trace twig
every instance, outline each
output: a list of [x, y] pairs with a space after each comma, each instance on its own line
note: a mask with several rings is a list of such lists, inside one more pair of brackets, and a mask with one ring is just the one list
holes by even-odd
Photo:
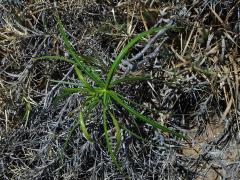
[[148, 61], [148, 60], [153, 58], [156, 57], [159, 52], [161, 47], [163, 44], [168, 38], [167, 37], [165, 38], [164, 39], [161, 43], [161, 44], [157, 46], [157, 47], [151, 54], [147, 55], [144, 59], [137, 63], [137, 67], [141, 66], [143, 64]]
[[[154, 36], [154, 37], [150, 39], [146, 45], [142, 50], [143, 51], [141, 51], [132, 58], [128, 60], [128, 62], [132, 62], [138, 59], [143, 56], [143, 55], [151, 46], [160, 36], [166, 33], [167, 29], [165, 28], [161, 30]], [[172, 24], [172, 22], [170, 22], [167, 26], [173, 25]]]

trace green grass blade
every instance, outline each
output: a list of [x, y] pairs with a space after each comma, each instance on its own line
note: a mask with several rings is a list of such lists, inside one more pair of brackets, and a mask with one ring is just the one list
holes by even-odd
[[74, 61], [67, 58], [63, 56], [40, 56], [42, 57], [33, 58], [33, 60], [58, 60], [67, 62], [72, 64], [76, 63]]
[[153, 28], [149, 29], [151, 30], [145, 31], [139, 34], [128, 43], [120, 52], [113, 63], [110, 69], [110, 70], [107, 75], [106, 89], [108, 88], [112, 80], [114, 74], [116, 70], [121, 62], [121, 61], [124, 57], [129, 51], [129, 49], [133, 46], [144, 37], [152, 33], [159, 31], [161, 29], [168, 28], [171, 26], [165, 26], [167, 27]]
[[[40, 56], [42, 57], [33, 58], [33, 60], [50, 60], [50, 61], [54, 60], [58, 60], [67, 62], [75, 65], [76, 67], [76, 64], [80, 65], [73, 60], [71, 60], [63, 56]], [[91, 68], [83, 64], [81, 64], [81, 69], [85, 69], [85, 71], [84, 72], [89, 75], [90, 74], [91, 74], [95, 77], [94, 78], [91, 76], [89, 77], [93, 80], [96, 80], [100, 82], [96, 84], [100, 85], [99, 84], [102, 86], [100, 87], [104, 87], [104, 84], [105, 83], [101, 82], [100, 76], [94, 72]], [[86, 61], [85, 58], [84, 60]]]
[[107, 130], [108, 132], [107, 127], [107, 109], [109, 100], [109, 96], [106, 94], [108, 93], [104, 93], [103, 100], [103, 122], [104, 132], [107, 148], [110, 156], [113, 162], [120, 171], [121, 167], [119, 165], [118, 160], [117, 162], [116, 156], [113, 151], [112, 146], [110, 142], [110, 140]]
[[116, 132], [116, 142], [117, 140], [116, 146], [115, 153], [117, 153], [120, 147], [121, 137], [121, 133], [120, 129], [119, 124], [114, 115], [114, 114], [109, 111], [109, 113], [112, 119]]
[[24, 98], [25, 100], [25, 106], [23, 120], [25, 121], [24, 126], [25, 128], [27, 126], [30, 114], [32, 108], [31, 103]]
[[148, 124], [153, 126], [154, 127], [159, 129], [163, 132], [169, 133], [177, 137], [185, 139], [187, 138], [185, 136], [181, 134], [176, 132], [176, 131], [170, 129], [165, 126], [164, 126], [149, 118], [141, 114], [129, 106], [123, 101], [118, 97], [116, 93], [112, 91], [108, 91], [108, 94], [112, 97], [114, 101], [121, 105], [123, 107], [130, 113], [132, 114], [139, 119], [144, 122]]
[[87, 98], [85, 102], [83, 103], [84, 111], [86, 114], [87, 116], [100, 102], [100, 98], [96, 96], [89, 96], [91, 97]]
[[88, 132], [84, 122], [83, 114], [81, 111], [79, 115], [79, 120], [80, 128], [85, 137], [88, 141], [93, 142], [93, 141], [90, 134]]
[[89, 90], [85, 88], [63, 88], [65, 89], [61, 90], [60, 94], [53, 99], [53, 105], [56, 106], [56, 105], [59, 101], [60, 100], [67, 97], [72, 94], [75, 93], [79, 92], [83, 94], [88, 94], [92, 92], [89, 92]]
[[81, 72], [76, 65], [74, 65], [74, 69], [78, 77], [78, 78], [82, 83], [85, 87], [86, 88], [90, 90], [91, 89], [92, 89], [88, 82], [87, 82]]
[[73, 133], [78, 126], [78, 122], [77, 119], [75, 120], [73, 125], [68, 133], [67, 138], [65, 140], [62, 151], [61, 152], [60, 157], [63, 161], [63, 154], [66, 149], [68, 146], [68, 142], [69, 142], [71, 138]]
[[124, 126], [121, 126], [122, 130], [123, 129], [131, 135], [144, 142], [149, 142], [143, 138], [135, 133], [128, 129]]
[[68, 52], [72, 57], [78, 66], [79, 66], [80, 70], [87, 74], [87, 76], [93, 80], [97, 84], [101, 87], [104, 87], [105, 85], [106, 84], [102, 82], [100, 76], [93, 70], [82, 62], [84, 62], [84, 59], [79, 56], [78, 56], [70, 42], [68, 38], [67, 37], [66, 33], [65, 33], [63, 25], [59, 17], [58, 16], [56, 17], [59, 29], [61, 36], [62, 37], [66, 48]]
[[89, 56], [81, 55], [81, 59], [82, 59], [84, 63], [90, 67], [91, 67], [95, 68], [100, 69], [104, 72], [106, 72], [107, 68], [107, 67], [103, 62], [99, 60], [95, 57], [93, 56]]
[[126, 101], [132, 105], [137, 106], [137, 107], [145, 109], [151, 112], [163, 113], [162, 112], [162, 111], [155, 109], [150, 108], [135, 102], [127, 98], [116, 92], [115, 92], [118, 97], [125, 101]]
[[102, 88], [106, 86], [105, 85], [104, 81], [102, 81], [99, 74], [95, 72], [96, 71], [86, 65], [82, 63], [81, 64], [77, 64], [80, 68], [81, 71], [85, 73], [88, 77], [94, 81], [98, 86]]
[[81, 64], [82, 59], [78, 56], [70, 42], [67, 37], [67, 34], [65, 32], [64, 27], [59, 17], [60, 16], [56, 16], [58, 28], [59, 28], [60, 34], [63, 39], [65, 46], [70, 55], [71, 55], [76, 62], [77, 64]]
[[[79, 79], [85, 86], [86, 87], [90, 88], [89, 84], [88, 86], [87, 84], [88, 84], [86, 80], [84, 80], [84, 76], [83, 78], [81, 71], [78, 68], [75, 62], [76, 61], [70, 60], [68, 58], [61, 56], [41, 56], [43, 57], [33, 58], [36, 60], [61, 60], [69, 63], [74, 64], [74, 68], [77, 75]], [[90, 68], [88, 68], [87, 67], [83, 65], [86, 69], [89, 69], [90, 72]]]
[[112, 82], [111, 82], [109, 87], [111, 87], [118, 84], [122, 83], [126, 83], [140, 81], [146, 81], [151, 80], [151, 77], [149, 76], [125, 76], [125, 77], [117, 79]]
[[93, 80], [99, 87], [104, 88], [105, 86], [105, 82], [101, 80], [103, 79], [100, 78], [100, 75], [94, 71], [94, 70], [83, 64], [82, 66], [81, 66], [83, 70], [81, 71], [83, 71], [87, 74], [89, 78]]

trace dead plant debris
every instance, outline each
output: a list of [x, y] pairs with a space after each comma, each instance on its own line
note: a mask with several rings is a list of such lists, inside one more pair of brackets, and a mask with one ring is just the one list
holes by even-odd
[[[240, 56], [240, 1], [235, 0], [221, 1], [216, 0], [172, 1], [147, 0], [143, 1], [135, 1], [117, 0], [113, 1], [83, 0], [61, 1], [57, 2], [49, 1], [18, 1], [2, 0], [0, 4], [0, 179], [137, 179], [239, 179], [240, 108], [239, 82]], [[127, 133], [123, 133], [121, 147], [118, 154], [118, 159], [123, 165], [123, 171], [119, 172], [112, 163], [103, 146], [88, 142], [78, 128], [73, 132], [67, 150], [63, 152], [63, 158], [59, 158], [66, 139], [77, 115], [81, 96], [76, 93], [54, 106], [53, 99], [64, 85], [50, 81], [53, 80], [76, 81], [72, 67], [64, 62], [54, 61], [36, 61], [32, 59], [46, 54], [68, 56], [65, 50], [57, 29], [54, 16], [57, 10], [69, 36], [76, 50], [82, 55], [89, 58], [89, 63], [97, 62], [99, 71], [106, 72], [112, 60], [129, 39], [141, 32], [155, 26], [174, 25], [175, 29], [154, 36], [150, 36], [136, 45], [124, 60], [118, 71], [118, 76], [151, 74], [153, 80], [146, 82], [120, 85], [118, 90], [125, 94], [129, 99], [149, 107], [141, 109], [143, 113], [170, 127], [184, 132], [191, 140], [190, 144], [183, 140], [178, 140], [167, 134], [162, 134], [148, 126], [140, 123], [137, 130], [129, 123], [129, 129], [138, 131], [146, 141], [140, 141]], [[103, 134], [101, 127], [97, 127], [95, 121], [87, 121], [87, 125], [96, 138]], [[125, 113], [120, 112], [123, 119], [129, 118]], [[99, 118], [93, 115], [93, 120]]]

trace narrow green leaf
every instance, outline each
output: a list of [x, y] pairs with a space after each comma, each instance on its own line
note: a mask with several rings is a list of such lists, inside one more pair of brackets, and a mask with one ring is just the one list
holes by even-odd
[[162, 112], [162, 111], [150, 108], [135, 102], [127, 98], [116, 92], [115, 92], [117, 96], [123, 100], [128, 102], [132, 105], [145, 109], [151, 112], [163, 113]]
[[26, 101], [25, 104], [24, 114], [23, 118], [25, 122], [24, 126], [26, 127], [28, 123], [29, 118], [32, 107], [31, 108], [31, 103], [29, 101], [25, 100]]
[[86, 114], [87, 115], [99, 104], [100, 100], [98, 96], [90, 96], [90, 98], [89, 96], [83, 104], [84, 110], [84, 111]]
[[79, 115], [79, 120], [80, 128], [83, 133], [85, 137], [88, 141], [93, 142], [93, 141], [90, 134], [88, 132], [84, 122], [83, 114], [81, 111]]
[[119, 124], [112, 112], [109, 111], [109, 113], [113, 121], [114, 126], [116, 131], [116, 142], [117, 140], [115, 152], [116, 154], [119, 149], [121, 140], [121, 133], [120, 129]]
[[176, 132], [176, 131], [170, 129], [165, 126], [162, 125], [151, 119], [150, 119], [147, 117], [141, 114], [129, 106], [123, 101], [118, 97], [116, 93], [112, 91], [108, 91], [108, 93], [113, 99], [114, 100], [123, 107], [130, 113], [137, 117], [138, 118], [142, 121], [153, 126], [154, 127], [159, 129], [163, 132], [166, 132], [171, 134], [177, 137], [185, 139], [187, 138], [185, 136], [181, 134]]
[[103, 79], [100, 78], [100, 75], [94, 70], [90, 68], [84, 64], [82, 65], [81, 66], [83, 70], [82, 71], [86, 73], [90, 79], [92, 79], [99, 87], [104, 88], [105, 86], [105, 82], [101, 80]]
[[57, 21], [59, 29], [61, 36], [63, 39], [65, 46], [69, 53], [73, 58], [76, 62], [76, 63], [81, 64], [81, 58], [78, 56], [73, 47], [68, 39], [64, 29], [64, 27], [59, 17], [60, 16], [56, 16]]
[[88, 82], [86, 81], [81, 72], [75, 64], [74, 67], [74, 68], [79, 80], [80, 80], [85, 87], [86, 88], [90, 90], [91, 89], [92, 89]]
[[111, 82], [109, 87], [111, 87], [118, 84], [122, 83], [126, 83], [127, 81], [127, 83], [131, 82], [142, 81], [146, 81], [151, 80], [151, 77], [149, 76], [125, 76], [125, 77], [117, 79], [112, 82]]
[[91, 67], [93, 67], [99, 69], [100, 69], [105, 72], [107, 68], [107, 67], [102, 61], [97, 59], [96, 57], [90, 56], [81, 55], [81, 58], [85, 64]]
[[91, 93], [88, 89], [84, 88], [65, 88], [61, 90], [59, 95], [57, 96], [53, 99], [53, 105], [56, 106], [56, 105], [59, 101], [60, 100], [69, 96], [74, 93], [81, 92], [79, 93], [85, 94], [89, 94]]
[[149, 142], [143, 138], [135, 133], [128, 129], [124, 126], [121, 126], [121, 128], [122, 128], [126, 131], [131, 135], [142, 141], [147, 142]]
[[57, 19], [59, 29], [61, 36], [62, 37], [66, 48], [68, 52], [72, 57], [76, 63], [79, 67], [82, 72], [86, 73], [89, 77], [90, 78], [94, 81], [95, 81], [95, 83], [101, 87], [104, 87], [105, 85], [106, 84], [102, 82], [100, 76], [93, 70], [82, 62], [84, 62], [84, 59], [80, 56], [78, 56], [70, 42], [68, 38], [67, 37], [66, 33], [65, 33], [63, 25], [59, 17], [57, 15], [56, 19]]
[[78, 126], [78, 122], [77, 119], [76, 119], [73, 124], [69, 132], [68, 133], [67, 138], [66, 138], [64, 143], [63, 148], [60, 155], [60, 156], [63, 161], [63, 154], [65, 150], [68, 146], [69, 140], [70, 140], [73, 133]]
[[158, 31], [162, 29], [170, 28], [172, 26], [165, 26], [167, 27], [153, 28], [149, 29], [151, 30], [145, 31], [139, 34], [128, 43], [120, 52], [113, 63], [110, 69], [110, 70], [107, 75], [106, 89], [108, 88], [112, 80], [114, 74], [116, 70], [121, 62], [121, 61], [124, 57], [129, 51], [129, 49], [133, 46], [144, 37], [150, 34]]
[[110, 140], [107, 130], [108, 132], [107, 125], [107, 109], [109, 98], [107, 94], [108, 93], [104, 93], [103, 100], [103, 122], [104, 132], [107, 148], [111, 158], [113, 162], [120, 171], [121, 167], [120, 167], [118, 162], [116, 158], [116, 156], [113, 151], [112, 146], [110, 142]]
[[143, 137], [140, 130], [138, 125], [136, 121], [134, 120], [136, 119], [132, 119], [132, 121], [130, 123], [136, 127], [136, 131], [140, 134], [138, 135], [143, 138]]

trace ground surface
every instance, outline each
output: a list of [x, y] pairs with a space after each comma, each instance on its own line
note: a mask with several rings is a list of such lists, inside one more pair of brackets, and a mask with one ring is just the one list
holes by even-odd
[[[0, 179], [227, 179], [239, 179], [240, 160], [239, 151], [240, 133], [239, 124], [240, 108], [239, 81], [240, 57], [240, 1], [234, 0], [223, 1], [211, 0], [177, 1], [141, 0], [131, 1], [120, 0], [112, 1], [83, 0], [61, 1], [54, 3], [50, 1], [12, 1], [2, 0], [0, 4]], [[125, 58], [118, 71], [118, 78], [128, 74], [135, 75], [149, 74], [155, 79], [151, 81], [119, 85], [117, 90], [132, 100], [153, 110], [140, 109], [143, 113], [159, 122], [186, 134], [191, 142], [176, 139], [169, 134], [163, 134], [149, 126], [137, 122], [139, 126], [139, 132], [148, 141], [141, 141], [123, 131], [121, 146], [117, 157], [124, 167], [120, 173], [115, 167], [105, 148], [96, 143], [88, 143], [78, 128], [73, 132], [66, 150], [62, 151], [66, 139], [79, 111], [78, 107], [81, 103], [82, 96], [76, 93], [54, 106], [52, 101], [64, 85], [49, 80], [77, 81], [72, 66], [64, 62], [54, 61], [37, 61], [32, 58], [44, 55], [67, 55], [58, 31], [55, 18], [56, 12], [58, 12], [71, 41], [78, 53], [89, 58], [89, 63], [97, 64], [97, 69], [104, 74], [116, 55], [130, 38], [154, 26], [163, 26], [171, 24], [176, 27], [161, 34], [154, 43], [149, 43], [154, 35], [147, 37], [136, 45]], [[92, 134], [103, 142], [101, 127], [101, 119], [96, 115], [86, 123]], [[129, 117], [125, 112], [121, 111], [119, 121], [126, 122]], [[150, 44], [146, 52], [141, 51]], [[138, 52], [142, 52], [138, 58]]]

